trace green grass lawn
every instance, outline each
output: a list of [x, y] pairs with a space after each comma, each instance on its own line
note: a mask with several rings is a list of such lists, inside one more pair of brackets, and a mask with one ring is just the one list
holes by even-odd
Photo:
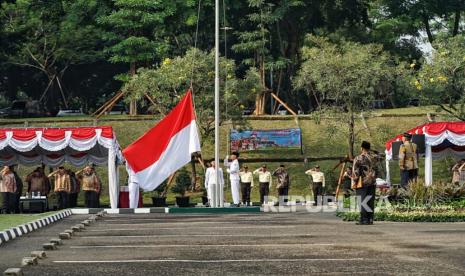
[[[261, 151], [253, 153], [243, 153], [241, 157], [250, 158], [315, 157], [341, 157], [347, 155], [347, 127], [335, 119], [322, 119], [318, 121], [306, 118], [298, 121], [278, 117], [272, 120], [248, 120], [244, 127], [258, 129], [273, 129], [301, 127], [302, 132], [304, 156], [299, 150], [294, 149], [287, 151]], [[427, 122], [426, 113], [434, 111], [435, 107], [409, 107], [411, 108], [375, 110], [376, 115], [402, 114], [402, 117], [388, 117], [371, 116], [366, 119], [366, 129], [359, 118], [356, 123], [357, 138], [356, 143], [356, 152], [361, 141], [366, 140], [371, 142], [374, 149], [384, 153], [384, 145], [387, 140], [416, 126]], [[122, 149], [128, 145], [157, 123], [156, 119], [147, 120], [148, 116], [142, 116], [143, 120], [135, 121], [123, 121], [128, 116], [112, 115], [96, 121], [97, 125], [112, 125]], [[291, 178], [290, 194], [299, 195], [310, 195], [309, 180], [304, 171], [317, 164], [313, 162], [306, 164], [302, 163], [285, 163], [289, 170]], [[50, 118], [28, 120], [28, 126], [33, 127], [59, 127], [92, 125], [91, 120], [82, 118], [77, 122], [63, 122], [63, 118], [59, 118], [51, 123]], [[328, 191], [334, 191], [339, 171], [331, 170], [339, 162], [332, 160], [317, 162], [326, 174]], [[452, 159], [434, 161], [434, 180], [449, 180], [451, 176], [447, 169], [454, 164]], [[222, 138], [220, 142], [221, 155], [227, 155], [227, 136], [231, 125], [226, 123], [221, 127], [220, 134]], [[203, 159], [209, 159], [213, 157], [213, 141], [207, 139], [203, 141], [202, 152]], [[399, 182], [399, 172], [397, 164], [393, 162], [390, 167], [393, 183]], [[121, 185], [125, 184], [127, 177], [125, 169], [122, 165], [120, 169]], [[103, 167], [97, 170], [103, 181], [107, 181], [107, 169]], [[104, 191], [101, 199], [103, 204], [108, 204], [109, 200], [107, 194], [108, 188], [104, 186]], [[18, 172], [24, 176], [34, 168], [21, 166]], [[252, 191], [252, 199], [258, 202], [258, 189], [256, 186]], [[268, 167], [272, 170], [278, 167], [279, 163], [268, 162]], [[258, 168], [262, 163], [248, 163], [250, 169]], [[144, 203], [151, 204], [150, 194], [145, 194]], [[194, 202], [200, 202], [200, 192], [194, 195]], [[174, 195], [170, 193], [167, 201], [174, 201]], [[199, 175], [203, 174], [201, 167], [197, 165]], [[228, 189], [226, 196], [230, 201], [231, 197]], [[442, 118], [440, 114], [438, 120], [446, 120], [446, 117]], [[271, 191], [276, 195], [276, 190], [274, 186]], [[23, 126], [23, 120], [16, 126]], [[81, 194], [79, 202], [84, 202]], [[419, 175], [423, 175], [422, 168]], [[426, 114], [419, 117], [418, 114]], [[65, 119], [73, 119], [69, 117]]]
[[19, 225], [34, 221], [35, 220], [40, 219], [47, 216], [52, 215], [57, 212], [45, 212], [47, 213], [33, 214], [4, 214], [0, 215], [0, 231], [2, 231]]

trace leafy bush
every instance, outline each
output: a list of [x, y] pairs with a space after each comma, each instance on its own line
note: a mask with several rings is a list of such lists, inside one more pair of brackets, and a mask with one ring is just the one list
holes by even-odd
[[[465, 211], [446, 210], [441, 212], [419, 211], [410, 211], [406, 212], [392, 211], [387, 211], [375, 212], [374, 221], [384, 221], [407, 222], [465, 222]], [[359, 220], [359, 212], [342, 212], [337, 214], [340, 217], [345, 221], [355, 221]]]
[[149, 197], [154, 197], [159, 198], [166, 197], [167, 189], [167, 180], [166, 180], [160, 184], [154, 191], [147, 193], [151, 196]]
[[178, 172], [174, 186], [171, 189], [171, 191], [180, 195], [183, 197], [185, 197], [186, 192], [189, 187], [191, 184], [191, 179], [189, 174], [187, 170], [183, 169]]

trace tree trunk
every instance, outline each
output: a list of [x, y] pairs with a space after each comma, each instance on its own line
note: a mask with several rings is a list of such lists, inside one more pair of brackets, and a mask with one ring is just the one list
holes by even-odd
[[430, 26], [429, 22], [429, 18], [425, 15], [423, 15], [423, 22], [425, 26], [426, 32], [428, 37], [428, 41], [431, 43], [433, 43], [433, 37]]
[[456, 36], [458, 34], [460, 22], [460, 16], [461, 18], [460, 10], [456, 10], [455, 14], [454, 25], [453, 29], [452, 36]]
[[351, 107], [349, 107], [349, 125], [348, 123], [349, 131], [348, 143], [349, 149], [349, 158], [352, 160], [354, 157], [354, 153], [355, 135], [355, 130], [354, 132], [355, 124], [354, 115], [353, 111]]
[[[129, 115], [133, 116], [136, 115], [137, 115], [137, 101], [133, 99], [130, 102], [129, 111]], [[131, 62], [130, 65], [130, 75], [131, 77], [135, 75], [136, 73], [136, 64], [135, 62]]]

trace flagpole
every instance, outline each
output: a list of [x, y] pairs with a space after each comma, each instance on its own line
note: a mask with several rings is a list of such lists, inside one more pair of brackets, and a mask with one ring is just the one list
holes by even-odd
[[217, 197], [213, 200], [215, 207], [223, 206], [223, 199], [219, 197], [222, 193], [220, 192], [221, 184], [220, 186], [219, 163], [220, 158], [219, 143], [219, 122], [220, 118], [219, 103], [219, 0], [215, 0], [215, 163], [216, 185], [217, 187], [215, 197]]

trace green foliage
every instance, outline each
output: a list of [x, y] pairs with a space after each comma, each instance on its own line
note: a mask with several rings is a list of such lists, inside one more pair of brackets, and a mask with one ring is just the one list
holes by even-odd
[[187, 190], [191, 184], [191, 179], [188, 171], [184, 169], [183, 169], [179, 171], [178, 171], [175, 182], [171, 189], [172, 192], [178, 194], [183, 197], [185, 196]]
[[[432, 212], [423, 210], [421, 211], [404, 212], [396, 211], [385, 211], [375, 212], [374, 219], [376, 221], [384, 221], [407, 222], [465, 222], [465, 212], [461, 211], [447, 210], [439, 212]], [[345, 221], [359, 221], [360, 212], [342, 212], [337, 214]]]
[[[465, 35], [458, 35], [458, 36], [440, 41], [435, 44], [436, 51], [432, 53], [431, 61], [425, 63], [419, 70], [414, 72], [414, 77], [411, 82], [411, 86], [416, 88], [420, 96], [428, 103], [438, 105], [440, 108], [459, 120], [465, 121], [465, 51], [464, 47], [465, 43]], [[412, 70], [417, 69], [417, 65], [413, 62]]]
[[[354, 155], [353, 149], [356, 135], [354, 127], [354, 113], [370, 110], [372, 101], [385, 95], [396, 78], [396, 66], [391, 57], [383, 51], [382, 46], [373, 44], [362, 45], [358, 43], [343, 41], [338, 44], [331, 43], [327, 38], [307, 35], [307, 45], [302, 50], [303, 64], [293, 80], [295, 88], [308, 94], [321, 99], [320, 111], [326, 101], [328, 107], [325, 111], [332, 111], [331, 115], [340, 117], [340, 121], [347, 126], [349, 142], [349, 154]], [[347, 116], [344, 112], [348, 112]]]
[[120, 62], [128, 63], [145, 62], [150, 62], [157, 56], [164, 55], [168, 46], [163, 38], [166, 35], [165, 20], [176, 12], [178, 1], [158, 1], [136, 0], [112, 0], [115, 8], [111, 13], [100, 17], [99, 21], [102, 25], [107, 27], [109, 32], [106, 37], [111, 44], [106, 50], [110, 57], [110, 61], [115, 63]]
[[[213, 140], [214, 122], [214, 52], [206, 52], [192, 48], [184, 56], [171, 59], [167, 58], [159, 65], [152, 69], [140, 69], [136, 75], [124, 86], [123, 90], [128, 92], [130, 99], [143, 99], [147, 92], [155, 101], [155, 106], [150, 107], [156, 112], [165, 115], [177, 104], [178, 100], [192, 84], [195, 105], [198, 122], [203, 142]], [[224, 105], [221, 105], [221, 112], [223, 120], [231, 118], [236, 120], [240, 119], [243, 106], [253, 100], [255, 93], [259, 88], [258, 73], [254, 70], [247, 71], [244, 79], [240, 79], [235, 76], [235, 65], [233, 61], [222, 58], [220, 62], [221, 82], [221, 98]]]

